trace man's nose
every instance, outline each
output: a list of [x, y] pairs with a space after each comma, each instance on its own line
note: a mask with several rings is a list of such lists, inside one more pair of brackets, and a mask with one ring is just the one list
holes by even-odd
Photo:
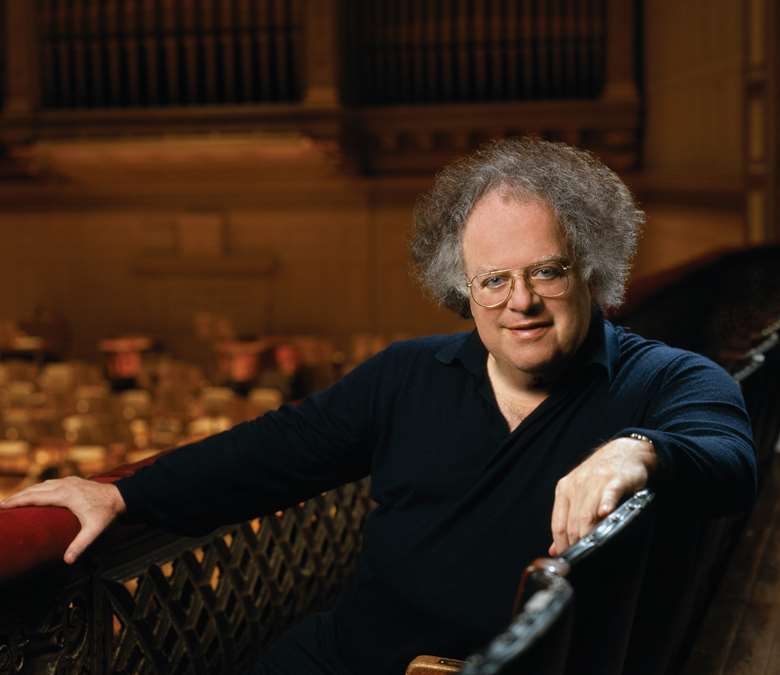
[[507, 302], [507, 307], [515, 311], [526, 312], [540, 303], [540, 296], [536, 295], [530, 287], [523, 276], [520, 275], [513, 278], [513, 287]]

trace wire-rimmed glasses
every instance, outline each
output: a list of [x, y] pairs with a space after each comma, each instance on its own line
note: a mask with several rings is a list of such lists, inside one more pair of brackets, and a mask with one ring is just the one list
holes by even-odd
[[479, 305], [486, 308], [494, 308], [504, 304], [510, 298], [515, 286], [515, 280], [521, 276], [528, 290], [541, 297], [548, 298], [557, 297], [565, 294], [569, 287], [569, 272], [573, 266], [559, 261], [547, 261], [520, 268], [494, 270], [476, 275], [467, 283], [472, 299]]

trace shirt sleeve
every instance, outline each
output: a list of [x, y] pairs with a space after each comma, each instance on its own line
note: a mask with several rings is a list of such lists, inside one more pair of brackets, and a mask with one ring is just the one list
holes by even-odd
[[220, 525], [241, 521], [286, 507], [344, 483], [366, 476], [370, 470], [376, 427], [378, 400], [385, 358], [382, 353], [365, 362], [327, 390], [312, 395], [296, 406], [288, 405], [201, 441], [182, 446], [161, 457], [151, 465], [116, 483], [126, 503], [128, 519], [143, 521], [179, 533], [193, 535], [204, 533]]
[[625, 428], [619, 435], [624, 436], [634, 432], [644, 434], [653, 441], [659, 462], [649, 486], [696, 510], [712, 515], [721, 515], [749, 509], [755, 497], [757, 487], [756, 454], [752, 439], [751, 427], [739, 386], [724, 370], [704, 357], [686, 352], [676, 357], [663, 371], [657, 391], [649, 403], [645, 426]]

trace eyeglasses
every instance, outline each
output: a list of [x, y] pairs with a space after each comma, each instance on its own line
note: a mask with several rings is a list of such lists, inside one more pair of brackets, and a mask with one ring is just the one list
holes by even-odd
[[467, 283], [472, 298], [479, 305], [486, 308], [494, 308], [504, 304], [510, 298], [515, 286], [515, 280], [521, 276], [527, 288], [536, 295], [546, 298], [557, 297], [566, 293], [569, 287], [569, 271], [574, 266], [555, 261], [550, 261], [520, 268], [496, 270], [476, 275]]

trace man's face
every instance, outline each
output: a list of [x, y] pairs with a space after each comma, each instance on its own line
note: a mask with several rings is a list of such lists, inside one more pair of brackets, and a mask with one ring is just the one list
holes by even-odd
[[[530, 291], [521, 277], [516, 278], [512, 294], [506, 303], [494, 308], [485, 308], [470, 299], [470, 307], [481, 339], [501, 372], [518, 381], [531, 382], [542, 376], [554, 376], [579, 347], [587, 333], [591, 317], [591, 295], [588, 287], [579, 277], [576, 267], [569, 271], [569, 289], [559, 297], [543, 298]], [[490, 192], [479, 201], [469, 217], [464, 230], [463, 246], [466, 274], [469, 279], [482, 272], [526, 267], [535, 263], [553, 260], [562, 260], [572, 264], [555, 215], [547, 205], [538, 201], [520, 201], [499, 189]]]

